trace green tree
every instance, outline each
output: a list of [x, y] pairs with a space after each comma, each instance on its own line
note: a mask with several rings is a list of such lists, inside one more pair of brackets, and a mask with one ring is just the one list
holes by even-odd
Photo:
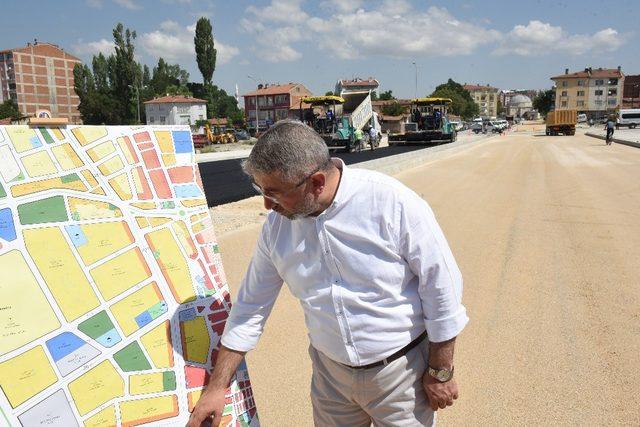
[[384, 115], [397, 116], [402, 114], [406, 112], [407, 108], [408, 107], [404, 106], [401, 105], [396, 101], [392, 103], [387, 105], [384, 105], [381, 110]]
[[186, 87], [189, 77], [189, 73], [185, 70], [181, 69], [179, 65], [175, 64], [174, 65], [168, 64], [162, 57], [159, 58], [157, 66], [153, 68], [153, 72], [149, 84], [154, 95], [159, 96], [163, 96], [168, 93], [167, 89], [169, 86]]
[[555, 99], [555, 91], [553, 88], [548, 90], [543, 91], [539, 91], [533, 101], [533, 106], [541, 115], [545, 116], [551, 110], [554, 105]]
[[196, 27], [194, 41], [198, 67], [203, 77], [203, 81], [204, 85], [208, 86], [212, 84], [212, 77], [215, 70], [217, 52], [214, 45], [211, 22], [206, 17], [201, 17], [197, 22]]
[[381, 92], [379, 96], [378, 97], [379, 100], [390, 100], [397, 99], [393, 96], [392, 91], [393, 90], [386, 90], [388, 91]]
[[114, 97], [120, 101], [118, 105], [118, 111], [121, 124], [130, 124], [135, 123], [136, 119], [137, 110], [135, 89], [137, 64], [135, 60], [134, 53], [135, 49], [133, 43], [136, 37], [136, 32], [129, 29], [125, 30], [122, 24], [118, 23], [113, 31], [115, 46], [114, 76], [115, 80], [112, 80], [113, 90]]
[[9, 99], [4, 101], [0, 106], [0, 119], [10, 118], [14, 120], [19, 119], [22, 115], [20, 112], [18, 107], [13, 100]]
[[465, 119], [470, 119], [479, 114], [479, 107], [473, 100], [469, 92], [460, 84], [450, 79], [445, 83], [437, 86], [430, 96], [431, 97], [449, 98], [453, 101], [448, 111], [452, 114], [457, 115]]
[[207, 118], [227, 118], [232, 121], [235, 125], [244, 126], [244, 112], [240, 109], [234, 96], [230, 95], [224, 90], [219, 88], [215, 85], [206, 86], [199, 83], [190, 83], [186, 86], [192, 92], [194, 97], [207, 100]]
[[378, 100], [379, 99], [378, 96], [377, 91], [371, 91], [371, 100], [374, 101]]
[[334, 94], [334, 92], [332, 91], [327, 91], [325, 94], [325, 96], [333, 96]]

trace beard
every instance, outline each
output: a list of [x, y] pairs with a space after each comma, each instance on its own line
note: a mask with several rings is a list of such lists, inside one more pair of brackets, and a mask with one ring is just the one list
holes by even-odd
[[317, 212], [321, 209], [321, 205], [314, 195], [310, 193], [306, 193], [302, 201], [296, 206], [291, 210], [286, 210], [282, 208], [282, 206], [278, 205], [273, 209], [275, 212], [285, 217], [290, 220], [296, 220], [300, 219], [305, 218], [316, 212]]

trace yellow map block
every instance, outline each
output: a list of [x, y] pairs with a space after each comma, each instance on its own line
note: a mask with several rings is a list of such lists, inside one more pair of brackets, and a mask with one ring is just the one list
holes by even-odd
[[83, 425], [86, 427], [116, 427], [117, 423], [115, 409], [115, 405], [111, 405], [106, 408], [85, 420]]
[[35, 130], [26, 125], [16, 125], [14, 126], [8, 126], [4, 127], [16, 151], [19, 153], [33, 149], [35, 146], [31, 142], [38, 138]]
[[189, 208], [199, 206], [203, 206], [207, 204], [206, 199], [192, 199], [190, 200], [182, 200], [181, 203], [183, 206]]
[[148, 217], [149, 223], [152, 227], [157, 227], [162, 225], [171, 221], [171, 218], [161, 217]]
[[99, 144], [92, 148], [87, 150], [86, 153], [88, 154], [92, 161], [96, 162], [101, 159], [106, 157], [115, 151], [114, 144], [110, 141], [106, 141]]
[[24, 229], [23, 234], [26, 248], [47, 285], [66, 319], [70, 322], [98, 306], [99, 302], [83, 271], [64, 238], [62, 231], [58, 228], [44, 228]]
[[135, 217], [135, 219], [139, 228], [144, 228], [149, 227], [149, 223], [146, 217]]
[[151, 210], [156, 208], [156, 204], [153, 202], [135, 202], [130, 205], [131, 206], [139, 209], [146, 210]]
[[172, 348], [170, 322], [166, 321], [153, 329], [141, 337], [141, 341], [148, 354], [156, 368], [168, 368], [173, 367], [174, 364]]
[[0, 256], [0, 271], [2, 275], [0, 282], [0, 355], [10, 352], [60, 327], [61, 325], [35, 278], [33, 273], [26, 262], [21, 252], [13, 250]]
[[98, 168], [104, 176], [108, 176], [123, 169], [124, 165], [120, 157], [118, 156], [114, 156], [108, 160], [98, 166]]
[[13, 409], [57, 381], [57, 378], [45, 354], [42, 346], [38, 346], [0, 364], [0, 385]]
[[84, 220], [101, 219], [122, 217], [122, 213], [120, 209], [110, 203], [72, 197], [68, 198], [69, 207], [72, 217], [76, 220]]
[[132, 154], [124, 137], [119, 137], [118, 139], [117, 137], [117, 142], [120, 148], [120, 149], [125, 156], [126, 160], [129, 165], [133, 165], [136, 161]]
[[11, 190], [12, 194], [15, 197], [32, 194], [48, 190], [61, 190], [63, 189], [79, 191], [87, 191], [87, 188], [80, 178], [75, 173], [64, 177], [59, 177], [12, 186]]
[[129, 200], [133, 197], [130, 185], [128, 179], [127, 173], [123, 173], [109, 180], [110, 185], [117, 194], [120, 199], [124, 201]]
[[186, 258], [182, 253], [170, 230], [166, 228], [146, 233], [146, 239], [151, 249], [158, 254], [156, 261], [157, 261], [165, 279], [170, 287], [173, 295], [178, 303], [182, 303], [191, 301], [195, 299], [195, 293], [192, 284], [193, 280], [190, 273]]
[[194, 244], [188, 229], [183, 221], [174, 221], [171, 225], [183, 249], [188, 256], [194, 260], [197, 256], [197, 250]]
[[189, 320], [181, 322], [182, 340], [184, 355], [184, 359], [190, 361], [204, 364], [207, 363], [209, 352], [209, 345], [211, 341], [206, 322], [205, 317], [201, 316], [196, 316], [193, 320]]
[[24, 167], [27, 173], [30, 177], [36, 177], [51, 174], [58, 172], [57, 169], [52, 160], [47, 152], [43, 150], [26, 156], [21, 159]]
[[56, 158], [62, 169], [66, 171], [80, 167], [84, 165], [84, 164], [70, 144], [66, 143], [61, 145], [52, 147], [52, 150]]
[[107, 135], [107, 128], [103, 126], [83, 126], [72, 129], [72, 131], [76, 138], [82, 146], [88, 145]]
[[84, 264], [89, 265], [94, 263], [105, 257], [114, 253], [132, 244], [135, 240], [129, 228], [128, 224], [124, 221], [99, 223], [81, 225], [80, 228], [87, 241], [78, 245], [77, 249]]
[[174, 153], [175, 151], [173, 142], [172, 137], [170, 131], [154, 131], [159, 148], [162, 153]]
[[99, 185], [96, 179], [93, 175], [89, 170], [86, 169], [81, 171], [82, 176], [86, 179], [88, 184], [89, 184], [90, 188], [93, 188]]
[[176, 395], [167, 395], [153, 398], [131, 400], [125, 401], [120, 403], [120, 409], [123, 427], [135, 426], [177, 416], [178, 414], [178, 404]]
[[61, 141], [65, 139], [65, 137], [59, 128], [52, 128], [48, 130], [50, 130], [58, 141]]
[[162, 372], [154, 372], [156, 373], [132, 375], [129, 378], [129, 393], [132, 395], [154, 393], [163, 392], [164, 390], [163, 378], [164, 376]]
[[80, 415], [84, 415], [112, 399], [123, 396], [125, 391], [125, 384], [123, 379], [118, 373], [112, 364], [109, 360], [105, 360], [69, 384], [68, 388], [74, 401]]
[[105, 300], [109, 300], [151, 276], [151, 272], [139, 248], [136, 247], [92, 269], [90, 273]]
[[163, 154], [161, 155], [163, 164], [167, 167], [171, 167], [176, 165], [176, 158], [175, 154]]
[[193, 391], [188, 393], [188, 404], [189, 412], [192, 412], [196, 404], [200, 398], [202, 393], [202, 390], [195, 390]]
[[[154, 282], [146, 285], [137, 291], [117, 302], [111, 308], [112, 313], [125, 335], [128, 336], [140, 328], [135, 318], [148, 312], [150, 317], [155, 318], [161, 312], [152, 310], [159, 308], [159, 303], [163, 301], [162, 295]], [[152, 316], [152, 311], [155, 317]]]

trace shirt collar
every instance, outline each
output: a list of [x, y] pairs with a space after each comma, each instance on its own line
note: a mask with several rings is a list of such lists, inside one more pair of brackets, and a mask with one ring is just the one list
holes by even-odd
[[350, 171], [342, 159], [336, 157], [332, 157], [331, 160], [336, 167], [342, 171], [340, 181], [336, 193], [332, 202], [325, 212], [330, 211], [337, 206], [341, 205], [347, 200], [348, 196], [348, 181], [350, 178]]

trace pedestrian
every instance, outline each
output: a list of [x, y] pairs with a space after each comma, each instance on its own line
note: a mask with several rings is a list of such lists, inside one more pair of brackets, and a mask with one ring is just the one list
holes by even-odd
[[372, 150], [377, 144], [378, 138], [378, 133], [374, 127], [372, 125], [369, 129], [369, 142], [371, 146]]
[[354, 132], [355, 146], [359, 152], [362, 148], [363, 140], [364, 136], [362, 130], [357, 128]]
[[606, 135], [606, 143], [607, 145], [611, 145], [612, 141], [612, 137], [614, 133], [615, 125], [615, 121], [610, 115], [607, 120], [605, 125]]
[[242, 166], [262, 195], [265, 208], [270, 210], [258, 239], [257, 246], [226, 324], [216, 364], [208, 384], [192, 413], [188, 427], [196, 427], [213, 415], [213, 425], [218, 425], [225, 402], [225, 390], [247, 351], [255, 348], [283, 283], [301, 303], [310, 340], [309, 352], [312, 362], [311, 398], [315, 426], [422, 426], [435, 424], [435, 412], [453, 404], [458, 395], [453, 359], [455, 339], [469, 321], [462, 303], [462, 277], [448, 244], [427, 202], [397, 180], [377, 172], [347, 167], [342, 160], [330, 157], [326, 144], [313, 130], [299, 122], [283, 120], [264, 133]]

